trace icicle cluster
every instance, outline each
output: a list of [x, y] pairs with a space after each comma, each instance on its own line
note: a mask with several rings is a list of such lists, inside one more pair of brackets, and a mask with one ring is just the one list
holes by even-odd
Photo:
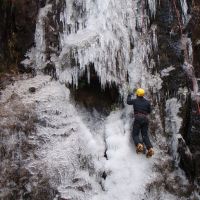
[[[142, 86], [147, 87], [147, 76], [151, 79], [147, 69], [151, 68], [155, 65], [154, 60], [149, 60], [149, 56], [157, 47], [156, 26], [149, 30], [150, 15], [148, 17], [147, 5], [145, 1], [133, 0], [99, 0], [95, 1], [91, 0], [65, 0], [64, 5], [59, 12], [59, 20], [55, 18], [60, 28], [59, 37], [59, 52], [50, 55], [50, 60], [45, 53], [46, 48], [45, 39], [46, 35], [45, 30], [45, 19], [48, 18], [48, 13], [55, 9], [48, 5], [41, 9], [38, 18], [35, 37], [35, 48], [32, 48], [27, 54], [28, 59], [24, 61], [24, 65], [31, 65], [38, 69], [43, 69], [49, 62], [54, 63], [57, 75], [60, 81], [70, 83], [77, 87], [79, 78], [87, 71], [88, 83], [90, 80], [90, 65], [94, 66], [96, 72], [101, 82], [102, 88], [107, 84], [115, 83], [119, 87], [121, 95], [127, 91], [127, 74], [129, 74], [129, 81], [132, 87]], [[156, 0], [148, 1], [148, 5], [152, 18], [156, 14]], [[156, 77], [154, 83], [151, 81], [150, 85], [157, 85], [158, 80]], [[56, 0], [53, 5], [60, 4]]]
[[[135, 24], [135, 17], [132, 9], [135, 7], [134, 2], [128, 1], [98, 1], [96, 2], [89, 0], [81, 2], [76, 2], [77, 4], [74, 8], [72, 4], [66, 3], [66, 7], [61, 15], [61, 20], [65, 30], [60, 35], [60, 45], [62, 48], [57, 64], [58, 73], [61, 80], [71, 82], [77, 86], [78, 84], [78, 78], [89, 66], [92, 63], [103, 87], [107, 83], [111, 84], [113, 82], [120, 84], [120, 82], [126, 82], [127, 68], [130, 62], [131, 45], [130, 41], [132, 37]], [[77, 18], [73, 20], [73, 16]], [[80, 6], [78, 10], [76, 8]], [[87, 77], [90, 77], [89, 73]], [[89, 70], [87, 70], [88, 74]]]

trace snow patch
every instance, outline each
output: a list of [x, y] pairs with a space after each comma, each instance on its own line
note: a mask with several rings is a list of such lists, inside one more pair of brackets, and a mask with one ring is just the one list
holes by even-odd
[[167, 68], [162, 70], [161, 73], [161, 77], [164, 77], [169, 76], [170, 72], [176, 69], [172, 66], [171, 66]]

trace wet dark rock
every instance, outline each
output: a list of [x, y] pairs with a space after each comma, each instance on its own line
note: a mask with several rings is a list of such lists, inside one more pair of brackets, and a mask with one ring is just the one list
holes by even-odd
[[[191, 129], [189, 131], [189, 137], [190, 139], [188, 145], [193, 155], [194, 164], [194, 168], [190, 169], [193, 170], [194, 170], [195, 175], [193, 176], [197, 179], [195, 180], [199, 180], [200, 176], [200, 172], [199, 168], [200, 164], [200, 145], [200, 126], [199, 128], [200, 120], [200, 114], [197, 112], [191, 112]], [[196, 103], [195, 101], [192, 105], [192, 106], [195, 111], [196, 107]]]
[[107, 161], [108, 160], [107, 149], [104, 151], [104, 159], [105, 157]]
[[[200, 115], [197, 111], [197, 102], [192, 100], [190, 96], [188, 107], [190, 109], [186, 112], [186, 116], [185, 125], [186, 125], [182, 131], [185, 141], [181, 140], [179, 140], [179, 152], [181, 156], [180, 165], [185, 171], [189, 178], [193, 181], [197, 181], [198, 180], [200, 176], [200, 172], [199, 168], [200, 164], [199, 160], [200, 144]], [[187, 153], [191, 151], [191, 155]]]
[[73, 200], [73, 198], [68, 198], [58, 197], [58, 200]]
[[39, 1], [25, 0], [19, 0], [15, 1], [9, 0], [2, 0], [0, 6], [0, 19], [1, 17], [0, 24], [0, 71], [4, 70], [4, 71], [16, 68], [23, 58], [27, 50], [34, 45], [34, 36], [36, 24], [36, 20], [38, 12], [40, 6]]
[[44, 73], [49, 75], [55, 79], [57, 79], [56, 68], [54, 63], [50, 62], [51, 63], [48, 63], [44, 69]]
[[91, 190], [92, 188], [93, 187], [89, 184], [81, 186], [74, 187], [76, 188], [74, 189], [78, 189], [77, 190], [84, 193], [85, 192], [88, 190]]
[[160, 176], [157, 177], [154, 182], [151, 183], [147, 185], [147, 190], [151, 198], [151, 194], [154, 199], [162, 199], [161, 195], [164, 190], [173, 195], [175, 195], [181, 198], [186, 197], [184, 198], [189, 198], [191, 195], [194, 189], [194, 188], [193, 184], [185, 184], [182, 178], [174, 172], [174, 167], [173, 160], [172, 160], [169, 158], [164, 161], [162, 160], [158, 166], [157, 163], [154, 167], [155, 171], [158, 172], [159, 172]]
[[190, 180], [194, 180], [195, 175], [194, 172], [195, 174], [194, 167], [194, 162], [193, 157], [188, 147], [185, 142], [182, 138], [179, 138], [178, 143], [178, 152], [180, 155], [180, 163], [181, 169], [182, 167], [185, 171], [187, 175], [190, 179]]
[[[169, 73], [170, 76], [162, 77], [163, 82], [162, 85], [162, 89], [159, 94], [160, 98], [159, 101], [159, 105], [163, 127], [165, 126], [165, 115], [166, 117], [165, 108], [165, 103], [167, 99], [179, 96], [178, 95], [178, 91], [180, 87], [187, 87], [186, 76], [182, 69], [182, 65], [184, 60], [183, 56], [180, 50], [180, 41], [181, 37], [180, 30], [174, 27], [178, 24], [174, 7], [172, 2], [167, 0], [162, 0], [158, 6], [156, 18], [154, 23], [157, 24], [158, 46], [158, 51], [154, 53], [154, 58], [156, 62], [155, 69], [152, 69], [152, 74], [158, 71], [161, 73], [162, 70], [172, 66], [174, 67], [174, 70]], [[173, 35], [169, 34], [173, 31]], [[153, 98], [156, 98], [155, 93], [154, 96]], [[159, 56], [159, 60], [158, 58], [157, 54]]]
[[76, 183], [82, 180], [81, 178], [74, 178], [73, 180], [72, 178], [72, 183]]
[[[180, 46], [181, 48], [180, 37], [181, 39], [180, 30], [178, 29], [174, 29], [174, 25], [177, 25], [178, 23], [176, 18], [176, 14], [173, 5], [173, 3], [167, 0], [163, 0], [158, 8], [158, 10], [155, 23], [158, 25], [158, 51], [160, 58], [160, 59], [156, 68], [160, 71], [168, 67], [172, 66], [176, 69], [172, 71], [171, 71], [168, 77], [163, 77], [163, 87], [164, 93], [168, 93], [170, 95], [166, 98], [169, 98], [176, 97], [177, 92], [180, 87], [184, 87], [188, 84], [184, 81], [186, 77], [183, 70], [182, 69], [182, 65], [184, 61], [183, 55], [182, 55]], [[173, 35], [169, 33], [173, 31], [174, 35]]]
[[101, 84], [98, 76], [94, 69], [94, 68], [91, 63], [90, 72], [90, 83], [88, 83], [87, 71], [81, 78], [80, 78], [78, 83], [79, 87], [77, 89], [72, 86], [74, 85], [70, 85], [71, 92], [72, 96], [77, 103], [84, 106], [86, 108], [90, 111], [94, 109], [105, 115], [109, 115], [110, 111], [121, 105], [119, 91], [118, 87], [114, 84], [110, 85], [106, 85], [104, 89], [101, 88]]
[[39, 0], [39, 4], [41, 8], [45, 6], [46, 2], [46, 0]]
[[30, 93], [35, 93], [36, 92], [36, 88], [34, 87], [30, 87], [29, 90]]
[[107, 173], [104, 171], [102, 175], [102, 177], [105, 181], [107, 177]]
[[190, 30], [192, 34], [193, 50], [193, 64], [196, 76], [199, 77], [200, 77], [200, 58], [199, 54], [200, 52], [200, 48], [198, 44], [200, 40], [200, 25], [199, 27], [200, 21], [200, 1], [196, 0], [194, 0], [192, 10], [192, 18], [189, 25], [188, 29]]
[[[180, 155], [180, 167], [185, 170], [186, 174], [191, 181], [195, 181], [200, 175], [196, 165], [200, 166], [198, 161], [199, 157], [200, 147], [199, 149], [200, 143], [199, 135], [200, 129], [200, 115], [197, 114], [197, 106], [196, 102], [193, 102], [189, 93], [186, 98], [186, 101], [182, 98], [178, 96], [178, 91], [180, 87], [185, 87], [189, 89], [189, 90], [193, 90], [192, 85], [192, 81], [188, 79], [185, 73], [182, 68], [182, 65], [184, 61], [184, 55], [181, 49], [181, 29], [179, 25], [179, 21], [173, 3], [173, 1], [163, 0], [158, 7], [156, 18], [154, 23], [158, 24], [157, 34], [158, 32], [158, 51], [160, 59], [157, 64], [156, 69], [160, 71], [170, 66], [172, 66], [176, 69], [170, 72], [169, 76], [163, 78], [163, 87], [160, 93], [161, 97], [159, 104], [160, 109], [162, 118], [160, 119], [164, 120], [166, 114], [164, 109], [166, 100], [174, 97], [178, 98], [182, 105], [179, 115], [183, 120], [182, 127], [180, 132], [184, 138], [179, 140], [179, 144], [178, 151]], [[184, 29], [184, 33], [192, 37], [194, 56], [193, 64], [195, 73], [197, 77], [200, 76], [200, 58], [199, 56], [200, 50], [197, 44], [199, 40], [200, 30], [199, 24], [200, 22], [200, 2], [196, 1], [192, 4], [188, 1], [189, 8], [189, 12], [191, 12], [192, 18], [189, 23], [187, 27], [183, 27]], [[176, 5], [181, 15], [180, 4], [176, 1]], [[163, 120], [163, 126], [165, 123]], [[154, 70], [151, 71], [154, 73]]]
[[[188, 133], [187, 137], [188, 137], [187, 143], [193, 155], [194, 168], [190, 170], [194, 170], [196, 180], [199, 185], [200, 185], [199, 181], [200, 173], [199, 167], [200, 165], [199, 159], [200, 145], [200, 118], [200, 114], [198, 113], [197, 102], [191, 100], [191, 111], [189, 116], [190, 118], [190, 128], [188, 129]], [[193, 50], [193, 65], [195, 73], [198, 79], [200, 76], [200, 49], [199, 45], [200, 37], [200, 25], [199, 27], [200, 21], [200, 1], [196, 0], [194, 0], [193, 3], [191, 11], [192, 15], [192, 17], [188, 25], [187, 30], [187, 31], [191, 33], [192, 38]]]
[[13, 74], [6, 74], [8, 73], [4, 74], [1, 76], [0, 77], [0, 90], [5, 89], [6, 86], [10, 84], [13, 84], [15, 80], [15, 78]]
[[200, 152], [196, 153], [195, 153], [194, 157], [195, 167], [195, 176], [198, 183], [200, 186], [200, 166], [199, 168], [200, 164]]
[[42, 126], [47, 127], [47, 123], [48, 124], [46, 120], [44, 119], [39, 119], [38, 118], [37, 123]]

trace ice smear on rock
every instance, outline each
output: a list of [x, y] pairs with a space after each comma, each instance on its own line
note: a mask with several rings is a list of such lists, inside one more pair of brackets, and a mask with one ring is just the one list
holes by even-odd
[[47, 62], [46, 53], [45, 28], [45, 20], [47, 16], [48, 12], [50, 12], [52, 8], [52, 6], [51, 4], [47, 4], [45, 7], [40, 9], [38, 16], [36, 25], [35, 38], [35, 47], [33, 47], [27, 52], [25, 56], [26, 58], [22, 63], [25, 67], [29, 67], [30, 66], [36, 68], [37, 70], [40, 69], [44, 68]]
[[181, 118], [178, 116], [179, 110], [181, 106], [181, 105], [176, 98], [172, 98], [172, 99], [167, 100], [166, 105], [166, 111], [167, 115], [166, 120], [166, 132], [170, 134], [171, 136], [171, 145], [169, 146], [172, 146], [172, 153], [177, 166], [178, 166], [179, 160], [179, 155], [177, 151], [178, 147], [178, 139], [183, 137], [181, 135], [179, 132], [180, 129], [182, 124], [182, 118]]
[[186, 25], [187, 24], [189, 20], [188, 7], [187, 0], [180, 0], [180, 2], [182, 10], [182, 19], [183, 25]]

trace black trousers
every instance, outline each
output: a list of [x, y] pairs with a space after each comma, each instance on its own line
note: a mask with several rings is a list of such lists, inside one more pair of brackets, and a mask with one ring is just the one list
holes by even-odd
[[[135, 122], [134, 120], [132, 135], [135, 145], [137, 146], [139, 142], [140, 143], [143, 144], [144, 143], [147, 149], [149, 149], [153, 147], [150, 141], [148, 134], [148, 126], [149, 122], [147, 117], [145, 116], [140, 115], [136, 115], [135, 118]], [[144, 141], [141, 141], [139, 136], [140, 132], [141, 130], [142, 140]]]

